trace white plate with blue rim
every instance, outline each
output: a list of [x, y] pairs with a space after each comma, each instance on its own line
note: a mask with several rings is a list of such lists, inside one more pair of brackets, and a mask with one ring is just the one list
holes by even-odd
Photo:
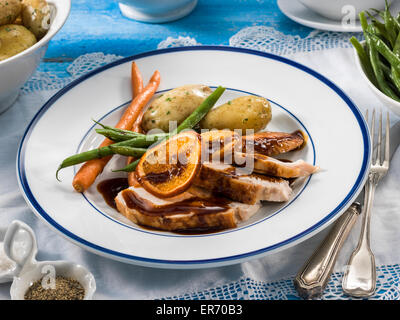
[[[290, 19], [305, 26], [315, 29], [338, 32], [362, 32], [362, 28], [359, 19], [351, 19], [353, 12], [343, 7], [343, 17], [344, 21], [340, 20], [332, 20], [317, 13], [308, 8], [298, 0], [278, 0], [277, 3], [280, 10]], [[396, 1], [392, 1], [390, 5], [390, 10], [393, 15], [396, 16], [400, 10], [400, 2]], [[380, 4], [383, 11], [384, 1], [382, 0]], [[373, 14], [375, 12], [369, 11]]]
[[[79, 246], [100, 255], [128, 263], [161, 268], [200, 268], [235, 264], [293, 246], [317, 233], [335, 221], [350, 205], [361, 190], [366, 178], [371, 154], [368, 128], [359, 110], [344, 92], [328, 79], [307, 67], [282, 57], [246, 49], [226, 47], [197, 46], [195, 47], [173, 48], [144, 53], [117, 61], [89, 73], [62, 89], [43, 106], [28, 126], [20, 144], [17, 157], [17, 175], [21, 191], [35, 214], [52, 228]], [[290, 132], [301, 129], [308, 137], [306, 148], [291, 153], [289, 159], [303, 159], [322, 168], [320, 172], [309, 177], [297, 185], [290, 200], [282, 204], [265, 203], [252, 218], [236, 228], [208, 234], [180, 234], [143, 228], [126, 219], [114, 209], [108, 206], [97, 190], [97, 183], [118, 175], [110, 170], [124, 166], [124, 159], [114, 156], [93, 186], [83, 194], [74, 191], [71, 184], [74, 174], [79, 166], [63, 169], [60, 173], [61, 182], [56, 180], [55, 173], [62, 160], [70, 155], [97, 147], [102, 138], [94, 132], [93, 118], [105, 124], [114, 125], [131, 99], [130, 66], [132, 60], [136, 61], [146, 82], [156, 69], [160, 71], [162, 80], [156, 96], [170, 89], [186, 84], [200, 83], [214, 88], [220, 85], [227, 88], [217, 105], [242, 95], [253, 94], [268, 98], [272, 106], [272, 119], [267, 130]]]

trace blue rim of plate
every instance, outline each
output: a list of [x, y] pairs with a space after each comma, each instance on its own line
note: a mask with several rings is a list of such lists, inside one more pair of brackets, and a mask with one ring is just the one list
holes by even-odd
[[[267, 252], [286, 246], [291, 243], [296, 241], [318, 229], [341, 212], [350, 205], [350, 201], [356, 197], [361, 190], [367, 174], [371, 156], [371, 145], [368, 127], [360, 111], [352, 101], [340, 88], [327, 78], [310, 68], [287, 58], [264, 52], [244, 48], [240, 48], [225, 46], [190, 46], [186, 47], [169, 48], [151, 51], [123, 58], [94, 70], [75, 80], [59, 91], [46, 102], [33, 118], [25, 131], [18, 148], [16, 164], [17, 168], [17, 179], [25, 199], [35, 213], [52, 227], [71, 240], [83, 246], [92, 251], [121, 260], [140, 263], [148, 265], [179, 265], [184, 266], [210, 264], [226, 264], [230, 261], [242, 260], [251, 257], [255, 257]], [[235, 255], [211, 259], [193, 260], [165, 260], [141, 257], [130, 255], [102, 247], [83, 239], [72, 233], [60, 225], [47, 214], [34, 197], [31, 191], [26, 177], [24, 168], [25, 152], [25, 146], [36, 124], [44, 113], [62, 96], [71, 89], [82, 82], [103, 71], [124, 63], [146, 57], [173, 52], [194, 51], [208, 51], [228, 51], [254, 55], [281, 62], [296, 68], [310, 75], [319, 80], [335, 92], [347, 105], [353, 113], [360, 127], [362, 135], [364, 147], [363, 159], [361, 169], [353, 186], [350, 191], [338, 206], [317, 223], [300, 233], [290, 238], [270, 246], [246, 253]]]
[[[202, 237], [219, 236], [224, 234], [238, 231], [255, 225], [271, 218], [280, 213], [296, 201], [306, 188], [311, 180], [313, 175], [310, 175], [303, 183], [300, 189], [291, 200], [286, 203], [280, 208], [261, 219], [245, 226], [235, 228], [209, 234], [189, 235], [176, 235], [162, 231], [154, 232], [138, 227], [134, 227], [129, 225], [112, 217], [100, 209], [82, 192], [82, 196], [95, 210], [108, 219], [120, 225], [136, 231], [155, 235], [159, 236], [187, 238], [196, 237]], [[304, 124], [290, 111], [281, 105], [272, 100], [268, 99], [273, 105], [282, 109], [300, 125], [307, 135], [313, 151], [313, 160], [312, 164], [316, 165], [316, 152], [314, 142], [310, 133]], [[97, 125], [95, 122], [84, 135], [78, 146], [76, 153], [80, 153], [81, 147], [85, 140]], [[107, 113], [96, 121], [101, 123], [103, 119], [117, 110], [127, 105], [130, 101], [118, 106]], [[251, 92], [230, 88], [226, 88], [227, 91], [233, 91], [243, 93], [247, 95], [258, 95]], [[158, 94], [166, 92], [173, 88], [170, 88], [155, 92]], [[215, 86], [209, 86], [214, 89], [218, 87]], [[76, 165], [73, 173], [76, 174]]]

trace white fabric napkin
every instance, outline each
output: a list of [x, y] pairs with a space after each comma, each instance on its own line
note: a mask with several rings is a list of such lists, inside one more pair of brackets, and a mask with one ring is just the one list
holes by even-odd
[[[157, 299], [167, 297], [197, 299], [207, 298], [218, 299], [286, 299], [297, 298], [291, 282], [293, 277], [325, 236], [329, 228], [309, 239], [289, 249], [255, 260], [230, 266], [197, 270], [173, 270], [155, 269], [125, 264], [96, 255], [80, 248], [49, 228], [33, 214], [26, 204], [18, 188], [15, 169], [15, 163], [18, 144], [27, 125], [37, 111], [56, 90], [29, 90], [22, 94], [12, 108], [0, 115], [0, 143], [2, 147], [0, 151], [0, 228], [7, 227], [12, 220], [19, 219], [31, 226], [36, 233], [39, 249], [38, 260], [70, 260], [84, 265], [93, 273], [97, 283], [96, 299]], [[376, 257], [377, 266], [384, 266], [378, 272], [383, 286], [396, 293], [395, 297], [399, 298], [400, 252], [400, 199], [399, 195], [400, 179], [400, 151], [396, 151], [390, 171], [377, 190], [371, 227], [372, 247]], [[353, 50], [345, 47], [304, 53], [292, 54], [291, 58], [308, 66], [325, 75], [345, 91], [363, 112], [366, 108], [379, 107], [385, 108], [369, 89], [354, 66]], [[335, 268], [335, 273], [323, 299], [342, 298], [340, 287], [340, 274], [344, 269], [346, 262], [358, 239], [360, 219], [341, 252]], [[0, 299], [10, 299], [9, 292], [10, 283], [0, 285]], [[391, 112], [392, 124], [400, 119]], [[377, 293], [376, 298], [387, 298], [386, 294]]]

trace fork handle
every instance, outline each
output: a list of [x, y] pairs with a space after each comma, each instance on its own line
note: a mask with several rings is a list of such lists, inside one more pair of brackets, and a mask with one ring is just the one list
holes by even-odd
[[328, 282], [337, 258], [339, 252], [349, 233], [354, 225], [361, 210], [361, 207], [359, 203], [355, 202], [339, 218], [321, 244], [305, 264], [300, 270], [294, 280], [294, 285], [300, 296], [305, 299], [309, 299], [319, 297], [323, 292]]
[[357, 297], [366, 297], [370, 296], [375, 292], [376, 286], [376, 272], [375, 259], [370, 247], [370, 223], [373, 201], [378, 177], [370, 173], [369, 180], [366, 185], [366, 200], [364, 206], [363, 218], [360, 237], [357, 247], [350, 256], [342, 281], [342, 286], [345, 293]]

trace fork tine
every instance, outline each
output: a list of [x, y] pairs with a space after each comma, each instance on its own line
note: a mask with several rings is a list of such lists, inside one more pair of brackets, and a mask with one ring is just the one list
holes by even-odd
[[389, 134], [390, 129], [390, 125], [389, 112], [387, 113], [386, 126], [386, 130], [385, 145], [385, 149], [384, 162], [388, 164], [389, 163], [390, 153], [390, 132]]
[[376, 163], [381, 164], [382, 164], [383, 161], [381, 159], [382, 139], [382, 111], [380, 112], [379, 121], [379, 126], [378, 137], [377, 148]]
[[375, 126], [375, 110], [374, 108], [372, 112], [371, 127], [370, 126], [371, 133], [371, 137], [372, 155], [372, 164], [375, 164], [376, 158], [376, 151], [374, 150], [375, 146], [374, 144]]

